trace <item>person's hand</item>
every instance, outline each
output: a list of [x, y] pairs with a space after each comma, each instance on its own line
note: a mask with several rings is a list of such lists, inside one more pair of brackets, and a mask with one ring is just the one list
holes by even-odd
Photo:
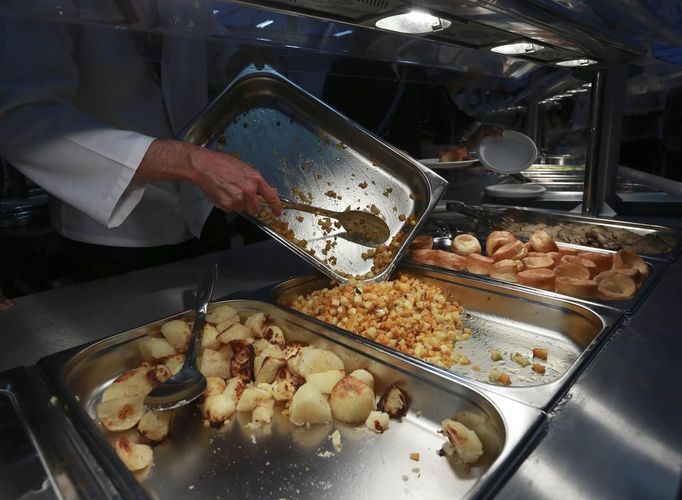
[[248, 164], [230, 156], [186, 143], [168, 139], [158, 139], [153, 141], [136, 172], [135, 180], [185, 180], [197, 185], [218, 208], [228, 211], [244, 211], [256, 217], [260, 209], [259, 195], [268, 203], [276, 216], [281, 213], [282, 206], [275, 189], [267, 183], [260, 173]]
[[9, 309], [14, 305], [13, 301], [6, 297], [3, 292], [1, 288], [0, 291], [0, 312], [5, 311]]

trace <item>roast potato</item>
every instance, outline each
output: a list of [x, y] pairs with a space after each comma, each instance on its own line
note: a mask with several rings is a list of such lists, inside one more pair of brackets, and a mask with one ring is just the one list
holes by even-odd
[[147, 445], [135, 443], [125, 436], [119, 436], [115, 442], [115, 451], [119, 457], [130, 471], [137, 471], [143, 469], [152, 463], [153, 456], [153, 452], [151, 447]]
[[255, 383], [258, 384], [265, 383], [269, 384], [273, 382], [279, 369], [287, 363], [283, 360], [272, 357], [267, 357], [263, 360], [260, 356], [255, 358], [254, 364], [255, 378]]
[[238, 315], [236, 315], [225, 320], [215, 325], [216, 330], [220, 333], [222, 333], [236, 324], [240, 324], [240, 319]]
[[293, 357], [287, 360], [287, 367], [294, 373], [299, 375], [307, 379], [308, 375], [336, 369], [341, 370], [345, 370], [344, 364], [338, 356], [333, 352], [313, 347], [304, 347]]
[[[249, 344], [239, 347], [239, 350], [235, 350], [235, 355], [231, 358], [229, 376], [232, 377], [239, 377], [245, 382], [250, 382], [254, 380], [254, 367], [255, 351], [252, 345]], [[232, 343], [229, 345], [238, 345], [233, 343]]]
[[262, 338], [264, 332], [267, 325], [267, 319], [264, 313], [259, 312], [252, 315], [248, 317], [244, 323], [244, 325], [251, 333], [255, 337]]
[[145, 412], [140, 421], [137, 428], [139, 433], [148, 441], [154, 443], [160, 442], [165, 439], [169, 432], [171, 419], [173, 414], [171, 411], [152, 411], [150, 410]]
[[235, 412], [236, 406], [234, 400], [226, 393], [220, 393], [222, 394], [213, 395], [206, 397], [200, 408], [203, 416], [213, 425], [220, 425], [230, 418]]
[[133, 397], [111, 400], [99, 403], [96, 408], [96, 416], [101, 423], [107, 430], [114, 431], [123, 431], [131, 428], [137, 425], [143, 415], [145, 410], [143, 402], [144, 398], [142, 395]]
[[377, 409], [387, 413], [392, 419], [399, 419], [406, 415], [409, 408], [410, 399], [406, 393], [396, 385], [393, 384], [387, 388], [377, 404]]
[[325, 397], [313, 383], [305, 383], [295, 392], [289, 409], [291, 422], [298, 426], [306, 424], [314, 424], [331, 422], [332, 417], [332, 413], [330, 405]]
[[271, 392], [257, 387], [246, 387], [238, 401], [236, 408], [238, 412], [245, 412], [252, 411], [261, 403], [272, 398]]
[[155, 361], [163, 359], [176, 354], [175, 348], [165, 339], [153, 337], [148, 337], [140, 340], [139, 347], [140, 354], [143, 359], [147, 361]]
[[353, 423], [364, 422], [374, 408], [374, 393], [365, 383], [354, 377], [346, 376], [337, 383], [331, 391], [330, 402], [332, 413], [334, 417], [344, 422]]
[[234, 318], [239, 318], [237, 311], [232, 307], [228, 305], [224, 304], [213, 307], [209, 310], [206, 315], [206, 321], [215, 325]]
[[274, 405], [275, 401], [273, 399], [269, 399], [259, 403], [254, 409], [252, 413], [252, 423], [257, 424], [265, 424], [270, 423], [274, 410]]
[[287, 368], [283, 366], [278, 371], [274, 380], [271, 385], [273, 398], [278, 401], [290, 401], [299, 387], [305, 383], [305, 379], [289, 371]]
[[164, 337], [173, 347], [178, 352], [185, 352], [188, 346], [191, 333], [191, 329], [186, 321], [177, 319], [178, 320], [172, 320], [165, 323], [161, 326], [161, 332]]
[[201, 354], [198, 366], [201, 373], [206, 377], [219, 377], [225, 379], [230, 377], [230, 359], [228, 351], [215, 351], [211, 349], [205, 349], [203, 353]]
[[372, 374], [368, 371], [364, 369], [357, 369], [350, 373], [350, 376], [354, 377], [360, 380], [370, 387], [374, 391], [374, 378]]
[[283, 348], [286, 343], [286, 340], [284, 336], [283, 331], [278, 326], [270, 325], [266, 326], [262, 334], [263, 339], [267, 340], [269, 343], [277, 345]]
[[216, 327], [208, 323], [206, 323], [203, 329], [201, 343], [200, 347], [200, 351], [207, 349], [219, 350], [221, 346], [221, 342], [217, 339], [220, 333], [216, 328]]
[[365, 422], [366, 427], [373, 432], [381, 434], [382, 433], [389, 428], [390, 422], [390, 418], [388, 414], [384, 412], [378, 411], [371, 411]]
[[245, 385], [243, 380], [238, 377], [234, 377], [226, 380], [226, 386], [223, 392], [233, 399], [236, 405], [240, 399], [242, 394], [245, 389]]
[[226, 387], [226, 382], [223, 378], [212, 376], [208, 376], [210, 377], [206, 377], [206, 388], [204, 389], [203, 396], [208, 397], [214, 395], [222, 394]]
[[173, 374], [169, 368], [164, 364], [157, 364], [148, 369], [147, 377], [161, 384], [171, 378]]
[[184, 360], [185, 358], [184, 354], [176, 354], [165, 359], [164, 358], [164, 363], [169, 369], [173, 375], [179, 372], [184, 364]]
[[139, 367], [134, 369], [126, 371], [112, 382], [103, 392], [101, 400], [103, 402], [111, 400], [147, 395], [153, 389], [153, 385], [148, 375], [148, 369], [143, 367]]
[[228, 344], [232, 341], [237, 340], [243, 340], [250, 339], [252, 336], [248, 328], [238, 322], [230, 327], [226, 330], [219, 334], [218, 339], [222, 344]]
[[333, 388], [339, 380], [341, 380], [345, 375], [345, 371], [336, 369], [308, 375], [307, 382], [313, 384], [324, 394], [330, 394]]
[[455, 420], [447, 419], [442, 421], [442, 428], [460, 459], [467, 464], [471, 464], [477, 461], [483, 453], [482, 444], [475, 432], [471, 430], [461, 423]]

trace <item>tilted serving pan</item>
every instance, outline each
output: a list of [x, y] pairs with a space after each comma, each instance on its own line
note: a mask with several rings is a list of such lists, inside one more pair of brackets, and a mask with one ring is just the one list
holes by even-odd
[[[406, 237], [398, 247], [391, 264], [368, 281], [379, 281], [387, 279], [398, 259], [406, 252], [409, 241], [417, 232], [448, 186], [445, 180], [413, 159], [380, 139], [276, 72], [268, 69], [258, 71], [252, 67], [242, 73], [179, 135], [179, 139], [233, 155], [255, 166], [282, 196], [332, 210], [342, 211], [348, 208], [374, 211], [384, 218], [394, 237], [402, 231]], [[322, 218], [301, 212], [285, 210], [281, 216], [297, 239], [306, 241], [304, 249], [257, 219], [250, 219], [274, 238], [322, 272], [342, 283], [350, 276], [360, 276], [370, 272], [373, 262], [364, 255], [370, 248], [346, 240], [341, 229], [326, 230], [319, 224]], [[416, 218], [413, 226], [406, 221], [412, 214]]]

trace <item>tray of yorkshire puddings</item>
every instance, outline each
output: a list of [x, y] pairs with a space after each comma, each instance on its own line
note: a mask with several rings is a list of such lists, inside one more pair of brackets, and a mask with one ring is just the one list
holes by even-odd
[[517, 284], [543, 293], [547, 292], [569, 298], [606, 305], [629, 313], [635, 310], [664, 271], [667, 264], [624, 248], [614, 250], [557, 241], [544, 227], [535, 225], [530, 232], [521, 233], [504, 230], [477, 231], [470, 233], [463, 232], [434, 237], [429, 234], [420, 234], [411, 243], [410, 260], [415, 263], [468, 274], [477, 278]]
[[[44, 358], [39, 361], [108, 477], [115, 484], [139, 484], [138, 496], [154, 498], [361, 498], [389, 495], [393, 498], [457, 498], [483, 495], [497, 484], [504, 470], [513, 465], [543, 423], [541, 411], [470, 383], [465, 378], [450, 381], [439, 373], [437, 367], [368, 339], [281, 306], [259, 300], [228, 300], [211, 304], [202, 336], [198, 367], [208, 380], [204, 395], [194, 403], [173, 411], [153, 412], [144, 408], [143, 397], [181, 368], [189, 341], [193, 312], [184, 312], [85, 346]], [[436, 285], [420, 284], [414, 289], [432, 296], [449, 320], [462, 309], [457, 303], [448, 303]], [[430, 352], [437, 343], [455, 345], [456, 339], [449, 331], [442, 341], [434, 330], [430, 335]], [[582, 312], [577, 312], [578, 336], [596, 334], [581, 320]], [[402, 292], [411, 283], [400, 278], [389, 282]], [[284, 287], [290, 294], [304, 291], [293, 282]], [[561, 356], [558, 351], [549, 346], [549, 356]], [[264, 296], [274, 298], [271, 289]]]

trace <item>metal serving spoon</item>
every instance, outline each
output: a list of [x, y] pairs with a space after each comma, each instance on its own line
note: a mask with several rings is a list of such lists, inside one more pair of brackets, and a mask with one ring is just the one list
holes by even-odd
[[145, 398], [144, 403], [146, 407], [152, 410], [170, 410], [187, 404], [202, 395], [206, 386], [206, 379], [196, 367], [196, 362], [207, 311], [214, 289], [217, 273], [217, 265], [213, 265], [203, 277], [198, 288], [195, 315], [188, 348], [185, 357], [184, 363], [180, 371], [169, 379], [152, 390]]
[[338, 220], [347, 233], [346, 238], [353, 242], [368, 246], [376, 246], [382, 244], [390, 237], [391, 233], [390, 229], [384, 220], [377, 216], [369, 212], [358, 210], [349, 210], [341, 212], [322, 208], [307, 204], [294, 202], [285, 198], [279, 197], [284, 209], [297, 210]]

